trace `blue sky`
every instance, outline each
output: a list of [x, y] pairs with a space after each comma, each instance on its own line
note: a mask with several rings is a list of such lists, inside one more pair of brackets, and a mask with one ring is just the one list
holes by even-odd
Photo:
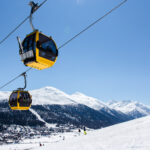
[[[150, 104], [150, 47], [150, 21], [149, 17], [150, 13], [150, 0], [144, 0], [140, 1], [134, 0], [129, 0], [126, 4], [114, 12], [102, 21], [60, 50], [58, 59], [55, 65], [51, 68], [42, 71], [34, 70], [30, 71], [27, 76], [28, 84], [27, 89], [31, 90], [40, 88], [46, 86], [52, 86], [70, 94], [78, 91], [90, 96], [96, 97], [103, 101], [116, 100], [134, 100], [142, 102], [146, 104]], [[56, 42], [58, 47], [77, 33], [104, 14], [116, 5], [122, 1], [120, 0], [54, 0], [56, 1], [48, 0], [47, 2], [34, 16], [33, 22], [35, 27], [47, 35], [51, 35]], [[20, 36], [22, 40], [26, 35], [32, 31], [29, 22], [27, 22], [22, 26], [6, 41], [0, 45], [1, 55], [0, 63], [1, 65], [1, 73], [0, 84], [2, 85], [27, 69], [20, 60], [16, 36]], [[6, 0], [1, 2], [0, 9], [0, 15], [1, 21], [0, 25], [1, 29], [0, 40], [5, 36], [29, 14], [30, 8], [28, 5], [29, 1], [12, 0], [14, 1]], [[23, 85], [23, 78], [20, 78], [2, 90], [4, 91], [11, 91]], [[35, 1], [41, 3], [43, 0]]]

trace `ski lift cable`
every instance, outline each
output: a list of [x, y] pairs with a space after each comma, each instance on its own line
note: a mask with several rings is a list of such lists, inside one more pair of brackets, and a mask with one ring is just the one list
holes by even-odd
[[[126, 0], [123, 1], [115, 7], [108, 12], [103, 16], [98, 19], [88, 26], [77, 34], [67, 41], [58, 48], [59, 49], [63, 48], [65, 46], [75, 39], [76, 38], [83, 33], [93, 26], [99, 22], [114, 11], [120, 7], [126, 2], [128, 1]], [[33, 68], [30, 68], [28, 69], [24, 72], [19, 75], [2, 86], [0, 88], [1, 89], [5, 87], [17, 79], [21, 76], [22, 76], [23, 73], [26, 73], [32, 69]], [[41, 6], [47, 1], [48, 0], [45, 0]]]
[[[30, 17], [30, 15], [27, 17], [17, 26], [5, 37], [0, 41], [0, 45], [12, 35], [17, 29], [27, 21]], [[48, 0], [44, 0], [33, 13], [35, 13], [40, 7], [44, 5], [44, 3]]]
[[20, 77], [25, 73], [29, 72], [32, 68], [27, 69], [25, 72], [24, 72], [14, 78], [2, 86], [0, 88], [1, 89], [5, 87]]
[[123, 1], [119, 4], [109, 11], [104, 15], [98, 19], [88, 26], [81, 31], [70, 39], [60, 46], [58, 49], [62, 48], [73, 40], [75, 39], [90, 28], [99, 22], [114, 11], [120, 7], [125, 3], [128, 1], [126, 0]]

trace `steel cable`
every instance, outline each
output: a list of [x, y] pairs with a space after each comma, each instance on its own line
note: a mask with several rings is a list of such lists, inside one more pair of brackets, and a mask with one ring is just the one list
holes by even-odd
[[[114, 8], [109, 11], [104, 15], [95, 21], [84, 29], [74, 36], [59, 47], [58, 49], [60, 49], [67, 45], [68, 44], [73, 40], [83, 33], [96, 24], [107, 16], [120, 7], [126, 2], [128, 1], [126, 0], [123, 1], [116, 6]], [[1, 43], [0, 41], [0, 44], [6, 40], [12, 33], [16, 31], [18, 27], [20, 27], [23, 23], [24, 22], [28, 19], [29, 19], [30, 16], [28, 16], [25, 20], [14, 29], [6, 38], [5, 37]], [[1, 89], [3, 88], [17, 79], [21, 76], [22, 76], [23, 73], [22, 73], [16, 77], [8, 82], [2, 86], [0, 88]], [[46, 0], [38, 7], [40, 8], [47, 0]], [[29, 68], [29, 69], [24, 72], [26, 73], [32, 69], [33, 68]]]
[[[30, 17], [30, 15], [27, 17], [17, 26], [5, 37], [0, 41], [0, 45], [12, 35], [17, 29], [27, 21]], [[34, 13], [44, 4], [47, 0], [46, 0], [42, 2], [39, 6]]]

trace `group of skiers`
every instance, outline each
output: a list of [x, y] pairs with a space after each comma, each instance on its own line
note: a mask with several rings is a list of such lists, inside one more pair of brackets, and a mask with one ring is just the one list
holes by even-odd
[[40, 148], [41, 146], [45, 146], [43, 145], [45, 144], [39, 143]]
[[[83, 129], [84, 135], [86, 135], [87, 134], [86, 129], [84, 126]], [[80, 127], [78, 130], [80, 136], [81, 131]]]

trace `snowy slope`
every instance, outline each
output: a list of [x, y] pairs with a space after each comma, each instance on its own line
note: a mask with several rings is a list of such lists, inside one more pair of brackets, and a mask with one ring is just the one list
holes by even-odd
[[[55, 88], [51, 87], [45, 87], [40, 89], [29, 91], [32, 96], [33, 101], [32, 104], [35, 105], [39, 104], [39, 105], [56, 104], [62, 105], [71, 104], [75, 104], [76, 102], [71, 99], [71, 97], [65, 93]], [[6, 99], [8, 100], [11, 93], [12, 92], [1, 92], [0, 90], [0, 99], [1, 101]]]
[[65, 93], [55, 88], [51, 87], [45, 87], [40, 89], [32, 91], [31, 90], [31, 94], [33, 98], [33, 105], [42, 104], [42, 105], [47, 104], [57, 104], [61, 105], [70, 104], [82, 104], [87, 106], [96, 110], [99, 110], [103, 108], [108, 108], [108, 106], [104, 103], [98, 99], [84, 95], [84, 94], [77, 92], [71, 95]]
[[39, 120], [44, 123], [45, 123], [46, 127], [51, 128], [55, 128], [56, 126], [56, 124], [50, 124], [44, 121], [38, 113], [34, 110], [30, 108], [29, 112], [30, 110], [37, 118]]
[[[81, 133], [80, 137], [78, 134], [77, 136], [77, 131], [72, 133], [64, 133], [59, 135], [53, 136], [50, 138], [44, 138], [33, 140], [28, 141], [28, 143], [24, 141], [25, 144], [8, 145], [4, 145], [0, 147], [1, 150], [7, 150], [12, 149], [23, 150], [27, 149], [38, 150], [60, 150], [58, 149], [65, 150], [150, 150], [150, 141], [149, 143], [150, 135], [150, 127], [149, 129], [150, 123], [150, 116], [139, 119], [136, 119], [128, 122], [116, 125], [98, 130], [91, 131], [87, 131], [87, 135], [83, 135], [83, 133]], [[43, 142], [41, 143], [45, 145], [43, 147], [39, 147], [39, 142]]]
[[77, 103], [71, 99], [70, 96], [63, 92], [55, 88], [51, 87], [45, 87], [37, 90], [34, 90], [30, 92], [32, 96], [33, 100], [33, 103], [31, 104], [35, 105], [40, 104], [38, 105], [53, 104], [57, 104], [61, 105], [72, 104]]
[[[92, 108], [98, 110], [102, 108], [107, 107], [106, 104], [105, 104], [99, 100], [95, 98], [87, 96], [81, 93], [77, 92], [75, 94], [69, 95], [53, 87], [48, 86], [40, 89], [32, 90], [34, 91], [29, 91], [32, 96], [33, 101], [32, 104], [34, 105], [38, 105], [56, 104], [60, 105], [73, 104], [82, 104]], [[11, 93], [12, 92], [0, 92], [0, 100], [8, 99]]]
[[132, 149], [139, 150], [150, 150], [150, 141], [149, 143], [150, 135], [150, 127], [149, 129], [150, 121], [150, 117], [145, 117], [147, 118], [144, 118], [128, 122], [117, 125], [100, 130], [90, 132], [87, 136], [83, 136], [71, 139], [65, 139], [67, 140], [56, 144], [57, 143], [49, 144], [42, 149], [46, 150], [50, 149], [53, 150], [57, 150], [61, 148], [61, 150], [92, 150], [134, 150]]
[[67, 94], [55, 88], [51, 87], [45, 87], [40, 89], [31, 91], [31, 94], [33, 98], [33, 105], [42, 104], [42, 105], [47, 104], [57, 104], [61, 105], [70, 104], [82, 104], [94, 109], [99, 110], [102, 108], [107, 107], [104, 103], [99, 100], [95, 98], [90, 97], [78, 92], [74, 94], [70, 95]]
[[134, 101], [117, 101], [119, 102], [115, 101], [111, 101], [113, 102], [110, 102], [107, 104], [109, 107], [127, 114], [138, 113], [142, 114], [143, 116], [150, 115], [150, 107], [141, 103]]
[[72, 93], [71, 97], [73, 100], [80, 104], [83, 104], [87, 106], [96, 110], [99, 110], [106, 107], [109, 107], [105, 105], [107, 104], [105, 104], [101, 101], [95, 98], [87, 96], [81, 93], [77, 92], [73, 94]]

